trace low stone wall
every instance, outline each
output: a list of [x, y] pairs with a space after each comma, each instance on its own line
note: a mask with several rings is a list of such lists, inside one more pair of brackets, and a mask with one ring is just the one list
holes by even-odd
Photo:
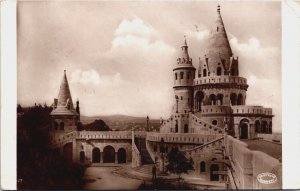
[[[265, 188], [274, 189], [281, 189], [282, 187], [281, 173], [282, 169], [280, 161], [262, 152], [258, 151], [252, 151], [248, 149], [248, 145], [228, 135], [225, 139], [225, 143], [226, 151], [231, 161], [231, 163], [235, 177], [235, 182], [237, 185], [238, 189], [261, 189]], [[257, 179], [257, 175], [261, 173], [266, 173], [264, 172], [276, 174], [277, 178], [277, 181], [271, 184], [264, 184], [260, 183]]]

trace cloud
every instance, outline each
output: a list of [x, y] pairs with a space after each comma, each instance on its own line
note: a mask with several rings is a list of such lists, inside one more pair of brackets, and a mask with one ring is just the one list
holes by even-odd
[[72, 73], [71, 82], [72, 83], [80, 83], [84, 85], [91, 84], [98, 85], [100, 82], [100, 77], [97, 71], [96, 71], [92, 69], [91, 70], [81, 71], [82, 70], [77, 70]]
[[115, 37], [112, 42], [112, 47], [113, 51], [123, 51], [119, 49], [123, 49], [125, 51], [131, 50], [131, 52], [140, 52], [141, 50], [146, 53], [155, 51], [156, 53], [161, 52], [164, 54], [166, 52], [174, 52], [175, 49], [161, 40], [159, 38], [158, 32], [151, 26], [144, 23], [144, 21], [138, 18], [130, 20], [124, 19], [119, 25], [115, 32]]
[[127, 34], [146, 37], [149, 37], [156, 34], [157, 32], [152, 26], [148, 25], [145, 24], [144, 21], [138, 18], [136, 18], [131, 20], [124, 19], [120, 24], [116, 30], [115, 33], [116, 36], [129, 35]]

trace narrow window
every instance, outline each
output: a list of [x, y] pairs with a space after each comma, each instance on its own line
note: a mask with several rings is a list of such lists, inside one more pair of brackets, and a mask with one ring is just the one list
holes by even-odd
[[179, 79], [178, 78], [177, 73], [175, 73], [175, 80]]
[[182, 72], [180, 72], [180, 79], [183, 79], [184, 73]]
[[221, 67], [218, 67], [217, 70], [217, 76], [220, 76], [222, 72], [222, 71]]
[[206, 69], [203, 69], [203, 77], [206, 77], [207, 75], [207, 73]]

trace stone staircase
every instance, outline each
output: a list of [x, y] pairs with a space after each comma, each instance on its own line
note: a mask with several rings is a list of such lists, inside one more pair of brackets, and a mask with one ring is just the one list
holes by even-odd
[[135, 143], [137, 147], [138, 148], [142, 158], [142, 164], [153, 164], [154, 162], [151, 157], [146, 147], [146, 139], [144, 138], [135, 138]]

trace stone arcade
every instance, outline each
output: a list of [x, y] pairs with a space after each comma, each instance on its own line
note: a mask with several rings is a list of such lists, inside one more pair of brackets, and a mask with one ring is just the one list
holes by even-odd
[[[80, 120], [79, 100], [74, 108], [65, 70], [57, 99], [54, 99], [53, 110], [51, 114], [53, 121], [53, 127], [51, 133], [53, 147], [59, 149], [62, 154], [75, 162], [88, 163], [94, 165], [105, 163], [131, 163], [133, 167], [141, 166], [148, 163], [158, 162], [162, 171], [163, 161], [160, 149], [163, 141], [163, 146], [167, 152], [174, 146], [179, 146], [180, 150], [193, 159], [195, 171], [190, 172], [188, 176], [200, 177], [208, 181], [223, 181], [228, 183], [229, 188], [235, 189], [274, 188], [281, 188], [281, 160], [265, 152], [251, 150], [246, 141], [262, 139], [272, 133], [272, 109], [259, 106], [246, 106], [246, 92], [248, 88], [247, 79], [239, 76], [239, 62], [238, 57], [234, 57], [230, 46], [222, 19], [219, 5], [216, 20], [212, 28], [206, 54], [200, 57], [197, 68], [195, 68], [188, 52], [188, 46], [185, 38], [178, 60], [174, 60], [173, 78], [174, 82], [175, 102], [170, 118], [161, 122], [160, 132], [133, 131], [108, 131], [104, 132], [86, 131], [77, 131], [76, 125]], [[274, 184], [270, 185], [261, 185], [255, 177], [262, 172], [273, 172], [279, 180]]]

